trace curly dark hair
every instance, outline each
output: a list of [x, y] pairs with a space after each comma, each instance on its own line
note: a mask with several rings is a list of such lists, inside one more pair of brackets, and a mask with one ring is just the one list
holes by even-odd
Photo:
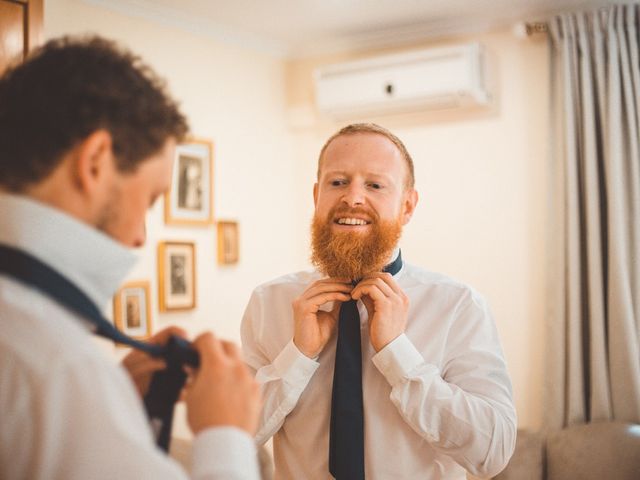
[[111, 41], [98, 37], [64, 37], [52, 40], [33, 52], [25, 62], [7, 70], [0, 79], [0, 187], [16, 192], [47, 177], [59, 163], [65, 153], [98, 129], [105, 129], [112, 134], [114, 155], [120, 172], [133, 172], [142, 161], [158, 152], [169, 137], [181, 141], [188, 131], [187, 121], [175, 102], [166, 91], [165, 84], [139, 57], [121, 48]]

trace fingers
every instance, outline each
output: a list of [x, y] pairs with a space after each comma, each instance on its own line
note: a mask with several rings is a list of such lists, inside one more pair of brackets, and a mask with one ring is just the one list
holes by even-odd
[[166, 365], [165, 361], [161, 359], [150, 358], [146, 361], [142, 361], [136, 364], [131, 366], [129, 370], [133, 376], [137, 376], [146, 374], [165, 369]]
[[310, 313], [315, 314], [319, 310], [321, 306], [329, 302], [344, 302], [351, 299], [350, 291], [352, 287], [350, 285], [348, 290], [320, 292], [310, 297], [302, 296], [294, 300], [292, 304], [293, 308], [302, 315], [306, 315]]
[[140, 394], [145, 395], [153, 373], [165, 369], [166, 365], [165, 360], [152, 357], [140, 351], [134, 350], [125, 357], [122, 361], [123, 368], [125, 368]]
[[352, 293], [353, 298], [357, 299], [361, 298], [363, 291], [361, 287], [373, 286], [380, 290], [385, 296], [389, 297], [398, 296], [404, 301], [408, 299], [391, 274], [383, 272], [379, 272], [371, 275], [362, 280], [354, 289]]
[[[330, 317], [334, 318], [334, 322], [337, 321], [337, 320], [342, 304], [341, 302], [336, 301], [333, 306], [332, 310], [331, 311], [332, 315]], [[344, 300], [347, 301], [349, 300]]]
[[317, 312], [320, 306], [328, 302], [335, 301], [347, 301], [351, 298], [350, 293], [353, 288], [349, 280], [338, 278], [328, 278], [314, 282], [297, 298], [293, 302], [294, 309], [301, 312]]
[[163, 359], [152, 357], [146, 353], [138, 350], [133, 350], [122, 360], [122, 364], [133, 374], [146, 371], [152, 371], [164, 369], [166, 365]]
[[302, 295], [301, 298], [309, 300], [321, 294], [325, 293], [336, 292], [349, 293], [353, 288], [350, 282], [342, 282], [334, 281], [331, 279], [324, 279], [326, 280], [321, 280], [314, 283], [309, 286]]
[[192, 431], [196, 434], [205, 428], [216, 426], [235, 426], [244, 430], [251, 435], [255, 435], [261, 406], [259, 386], [242, 360], [239, 348], [234, 343], [218, 339], [212, 333], [208, 332], [197, 337], [193, 345], [201, 356], [200, 369], [190, 371], [193, 375], [186, 386], [184, 397], [187, 404], [187, 419]]
[[187, 334], [185, 330], [179, 327], [175, 326], [170, 326], [153, 335], [147, 342], [158, 345], [164, 345], [168, 341], [171, 336], [177, 336], [183, 338], [187, 338]]
[[342, 302], [347, 301], [351, 299], [351, 295], [349, 293], [335, 292], [330, 292], [326, 293], [323, 293], [307, 299], [311, 304], [315, 306], [319, 306], [332, 301], [338, 301]]
[[354, 289], [351, 295], [355, 299], [360, 299], [363, 294], [369, 294], [373, 299], [380, 297], [380, 293], [384, 297], [390, 297], [397, 293], [382, 279], [378, 277], [374, 278], [367, 278], [361, 281]]
[[394, 278], [390, 273], [384, 272], [378, 272], [367, 276], [359, 283], [370, 281], [376, 279], [378, 279], [385, 283], [387, 286], [397, 294], [403, 293], [403, 291], [398, 284]]
[[225, 358], [224, 350], [221, 342], [216, 338], [212, 332], [205, 332], [197, 337], [193, 342], [193, 346], [199, 354], [201, 359], [200, 368], [206, 368], [211, 365], [211, 363], [219, 362]]
[[186, 386], [188, 389], [195, 379], [203, 370], [206, 371], [218, 365], [227, 365], [230, 359], [241, 360], [241, 354], [239, 348], [232, 342], [218, 339], [212, 332], [205, 332], [197, 337], [192, 344], [193, 348], [200, 354], [200, 368], [195, 368], [188, 365], [183, 365], [183, 369], [187, 376], [187, 382]]
[[[122, 361], [123, 366], [127, 369], [134, 380], [159, 370], [166, 369], [166, 364], [164, 360], [160, 358], [155, 358], [144, 352], [133, 349]], [[185, 331], [181, 328], [174, 326], [170, 326], [153, 335], [147, 342], [157, 345], [164, 345], [172, 335], [178, 336], [184, 338], [187, 336]]]
[[228, 357], [239, 359], [241, 358], [241, 355], [239, 347], [234, 343], [229, 341], [226, 341], [222, 340], [221, 342], [223, 349], [223, 350]]
[[201, 367], [208, 367], [217, 363], [224, 362], [229, 363], [238, 362], [242, 362], [242, 355], [239, 347], [233, 342], [219, 339], [211, 332], [205, 332], [197, 337], [193, 343], [194, 347], [199, 353], [201, 357]]
[[319, 280], [315, 283], [323, 282], [344, 283], [349, 284], [351, 283], [351, 279], [344, 277], [330, 277]]
[[365, 284], [360, 286], [352, 293], [352, 297], [356, 300], [365, 299], [362, 297], [368, 297], [375, 302], [386, 301], [384, 302], [391, 300], [391, 291], [385, 291], [384, 287], [376, 284]]

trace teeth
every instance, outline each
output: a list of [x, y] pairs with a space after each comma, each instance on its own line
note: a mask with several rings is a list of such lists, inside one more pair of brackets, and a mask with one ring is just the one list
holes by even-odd
[[368, 223], [364, 220], [355, 218], [339, 218], [338, 220], [338, 224], [355, 225], [365, 225]]

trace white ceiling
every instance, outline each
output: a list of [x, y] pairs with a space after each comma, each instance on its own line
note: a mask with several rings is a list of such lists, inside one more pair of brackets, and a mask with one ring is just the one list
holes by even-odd
[[337, 51], [389, 46], [447, 35], [479, 32], [511, 25], [519, 21], [543, 20], [558, 12], [593, 8], [614, 2], [604, 0], [84, 0], [129, 15], [142, 17], [213, 37], [223, 42], [232, 43], [286, 57], [300, 57]]

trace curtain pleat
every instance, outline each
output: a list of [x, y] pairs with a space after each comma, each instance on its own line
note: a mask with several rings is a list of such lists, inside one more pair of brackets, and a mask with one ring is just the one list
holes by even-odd
[[559, 15], [550, 21], [551, 63], [552, 157], [554, 173], [552, 210], [549, 217], [553, 224], [550, 252], [549, 298], [551, 303], [548, 318], [546, 421], [548, 427], [555, 428], [592, 421], [613, 419], [640, 422], [640, 134], [639, 130], [640, 102], [640, 75], [638, 25], [639, 5], [610, 6], [598, 11]]

